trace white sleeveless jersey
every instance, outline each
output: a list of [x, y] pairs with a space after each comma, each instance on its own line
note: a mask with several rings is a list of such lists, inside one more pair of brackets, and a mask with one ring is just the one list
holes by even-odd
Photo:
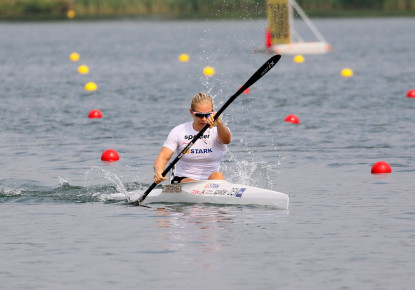
[[[217, 127], [213, 127], [206, 130], [199, 140], [196, 141], [186, 154], [177, 162], [175, 176], [186, 177], [197, 180], [206, 180], [214, 172], [219, 170], [221, 161], [227, 148], [227, 145], [221, 143], [218, 139]], [[198, 132], [193, 129], [193, 121], [176, 126], [176, 127], [171, 130], [163, 146], [167, 147], [178, 154], [187, 146]]]

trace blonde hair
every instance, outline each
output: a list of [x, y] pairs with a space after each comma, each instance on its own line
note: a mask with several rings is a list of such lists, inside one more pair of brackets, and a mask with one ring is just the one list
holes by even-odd
[[210, 103], [212, 106], [212, 110], [213, 108], [213, 101], [211, 96], [205, 93], [201, 92], [195, 95], [194, 96], [191, 101], [191, 108], [194, 112], [196, 106], [199, 104], [206, 103]]

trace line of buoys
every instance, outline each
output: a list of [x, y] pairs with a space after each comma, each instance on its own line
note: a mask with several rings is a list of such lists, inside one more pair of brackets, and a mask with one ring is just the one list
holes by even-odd
[[[374, 163], [371, 169], [371, 174], [388, 174], [392, 172], [391, 166], [386, 162], [384, 161], [379, 161], [375, 163]], [[353, 70], [349, 68], [344, 68], [341, 72], [341, 76], [347, 78], [351, 78], [354, 74]], [[415, 97], [415, 90], [412, 91], [414, 92], [409, 91], [408, 90], [407, 97]]]
[[[107, 162], [114, 162], [119, 160], [119, 155], [117, 151], [113, 149], [108, 149], [103, 152], [101, 156], [101, 160]], [[102, 114], [100, 110], [96, 109], [89, 111], [88, 118], [93, 119], [98, 119], [102, 118]], [[89, 82], [85, 84], [84, 89], [87, 91], [96, 91], [98, 87], [95, 82]], [[78, 73], [81, 74], [88, 74], [89, 72], [89, 67], [86, 65], [80, 65], [78, 68]], [[69, 55], [70, 60], [75, 62], [80, 60], [80, 56], [78, 53], [74, 52]], [[68, 13], [68, 18], [69, 16], [69, 11]], [[74, 14], [73, 17], [75, 16]]]
[[[213, 67], [211, 66], [205, 66], [203, 70], [203, 74], [206, 76], [213, 76], [215, 73], [215, 71]], [[178, 60], [181, 62], [188, 62], [190, 58], [188, 54], [184, 53], [179, 55]]]
[[[371, 174], [387, 174], [392, 173], [392, 169], [390, 165], [387, 162], [383, 161], [378, 161], [372, 165], [371, 172]], [[415, 89], [414, 89], [407, 91], [407, 97], [410, 98], [415, 98]]]
[[[84, 89], [87, 91], [95, 91], [99, 88], [98, 87], [95, 82], [89, 82], [84, 85]], [[81, 74], [88, 74], [89, 72], [89, 68], [87, 65], [83, 64], [78, 67], [78, 73]], [[69, 57], [71, 61], [75, 61], [73, 62], [79, 61], [80, 57], [80, 56], [78, 53], [74, 52], [72, 53], [71, 53]]]
[[[89, 82], [85, 84], [84, 89], [87, 91], [93, 91], [97, 90], [98, 86], [93, 82]], [[78, 73], [81, 74], [88, 74], [89, 72], [89, 68], [87, 65], [83, 64], [78, 67]], [[71, 61], [75, 61], [73, 62], [79, 61], [80, 57], [80, 56], [78, 53], [74, 52], [72, 53], [71, 53], [69, 57]]]
[[[215, 69], [211, 66], [206, 66], [205, 68], [204, 66], [203, 73], [204, 75], [210, 77], [215, 75]], [[190, 58], [188, 54], [184, 53], [179, 55], [178, 60], [181, 62], [188, 62]]]
[[[102, 161], [110, 162], [114, 162], [119, 160], [119, 155], [116, 150], [112, 149], [107, 149], [102, 153], [101, 158]], [[92, 119], [102, 118], [102, 114], [99, 110], [95, 109], [90, 111], [88, 117]], [[203, 69], [203, 74], [206, 76], [213, 76], [215, 73], [214, 67], [208, 66]], [[93, 82], [88, 82], [84, 87], [86, 91], [93, 91], [97, 90], [98, 86]], [[88, 66], [84, 65], [78, 66], [78, 73], [83, 74], [88, 74], [89, 70]], [[178, 58], [180, 62], [188, 62], [190, 58], [188, 54], [181, 54]], [[79, 58], [79, 54], [73, 55], [71, 53], [70, 59], [73, 61], [78, 61], [80, 57]], [[250, 93], [250, 88], [248, 88], [242, 93], [246, 94]]]
[[[392, 172], [392, 168], [391, 167], [387, 162], [383, 161], [379, 161], [375, 163], [374, 163], [371, 169], [371, 173], [374, 174], [388, 174]], [[291, 115], [287, 115], [284, 121], [287, 122], [295, 124], [299, 124], [300, 123], [299, 119], [296, 115], [290, 114]], [[344, 68], [341, 72], [340, 75], [345, 78], [348, 78], [353, 77], [354, 73], [352, 69], [348, 68]], [[303, 56], [301, 55], [297, 55], [292, 59], [296, 63], [303, 63], [305, 60]], [[409, 98], [415, 98], [415, 89], [412, 89], [407, 92], [406, 96]]]

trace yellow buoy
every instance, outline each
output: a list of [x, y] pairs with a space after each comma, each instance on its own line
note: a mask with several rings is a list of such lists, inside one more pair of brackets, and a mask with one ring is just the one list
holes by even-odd
[[189, 55], [185, 54], [181, 54], [179, 57], [179, 61], [182, 62], [188, 62], [189, 60]]
[[85, 90], [88, 91], [93, 91], [97, 90], [97, 85], [93, 82], [88, 82], [85, 86]]
[[293, 60], [295, 61], [293, 62], [299, 63], [303, 63], [305, 60], [305, 58], [301, 55], [296, 55]]
[[82, 65], [78, 67], [78, 73], [83, 74], [87, 74], [89, 73], [89, 69], [88, 66], [84, 65]]
[[69, 57], [71, 61], [78, 61], [80, 59], [80, 55], [78, 53], [74, 52], [72, 53], [71, 53]]
[[215, 71], [213, 67], [208, 66], [204, 68], [203, 73], [206, 76], [213, 76], [215, 73]]
[[67, 18], [71, 19], [75, 17], [76, 14], [74, 10], [70, 9], [72, 10], [68, 10], [67, 14]]
[[351, 69], [347, 68], [343, 69], [341, 72], [341, 76], [344, 77], [352, 77], [353, 75], [353, 71]]

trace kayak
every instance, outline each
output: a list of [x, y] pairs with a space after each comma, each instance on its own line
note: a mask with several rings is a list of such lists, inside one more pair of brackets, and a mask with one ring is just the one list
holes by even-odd
[[214, 204], [237, 205], [254, 205], [271, 206], [280, 209], [288, 209], [289, 199], [288, 195], [279, 192], [246, 185], [236, 184], [223, 180], [205, 180], [203, 181], [197, 181], [178, 184], [167, 184], [158, 189], [154, 189], [147, 197], [144, 202], [147, 203], [205, 203]]

